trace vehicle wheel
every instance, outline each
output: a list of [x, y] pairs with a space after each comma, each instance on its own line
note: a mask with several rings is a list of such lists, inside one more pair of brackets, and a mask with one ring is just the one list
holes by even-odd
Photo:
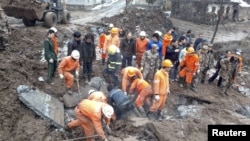
[[25, 26], [29, 27], [30, 26], [34, 26], [36, 22], [36, 20], [30, 20], [23, 18], [22, 21]]
[[70, 23], [70, 19], [71, 17], [69, 12], [68, 11], [64, 11], [63, 13], [62, 22], [63, 24], [67, 24]]
[[56, 26], [57, 22], [57, 17], [55, 13], [53, 12], [47, 12], [45, 15], [44, 22], [45, 20], [45, 26], [51, 28], [49, 27]]

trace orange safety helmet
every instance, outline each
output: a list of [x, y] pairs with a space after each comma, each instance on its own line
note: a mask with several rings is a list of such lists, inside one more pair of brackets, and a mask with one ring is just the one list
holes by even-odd
[[131, 77], [135, 76], [135, 70], [131, 68], [129, 68], [128, 71], [127, 75], [130, 77]]
[[162, 67], [173, 67], [173, 64], [171, 60], [167, 59], [162, 62]]
[[187, 50], [187, 53], [194, 53], [195, 52], [193, 47], [189, 47]]
[[119, 29], [115, 27], [113, 27], [110, 31], [110, 33], [115, 34], [117, 34], [119, 31]]

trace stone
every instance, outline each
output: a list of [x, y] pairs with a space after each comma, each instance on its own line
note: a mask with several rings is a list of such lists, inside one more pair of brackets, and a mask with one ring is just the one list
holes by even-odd
[[38, 90], [31, 90], [27, 91], [21, 91], [18, 95], [19, 100], [23, 102], [24, 104], [38, 115], [42, 117], [43, 119], [47, 120], [53, 125], [58, 128], [63, 128], [64, 126], [65, 121], [64, 120], [64, 108], [63, 103], [54, 97], [53, 97], [50, 95]]

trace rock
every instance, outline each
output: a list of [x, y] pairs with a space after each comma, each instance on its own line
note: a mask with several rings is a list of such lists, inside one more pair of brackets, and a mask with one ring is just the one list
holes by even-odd
[[245, 88], [243, 86], [239, 86], [238, 89], [239, 92], [243, 92]]
[[38, 81], [42, 82], [45, 81], [43, 77], [39, 76], [41, 77], [38, 77]]
[[17, 88], [17, 92], [18, 94], [28, 92], [31, 90], [29, 86], [23, 85], [19, 85]]
[[244, 86], [247, 84], [244, 82], [239, 83]]

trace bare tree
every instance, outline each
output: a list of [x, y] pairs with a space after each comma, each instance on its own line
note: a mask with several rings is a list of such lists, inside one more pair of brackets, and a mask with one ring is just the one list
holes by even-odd
[[211, 40], [211, 43], [215, 42], [214, 41], [214, 39], [216, 35], [218, 28], [220, 22], [223, 15], [224, 10], [223, 7], [223, 0], [221, 0], [220, 3], [220, 8], [218, 12], [218, 17], [215, 29], [213, 36]]

